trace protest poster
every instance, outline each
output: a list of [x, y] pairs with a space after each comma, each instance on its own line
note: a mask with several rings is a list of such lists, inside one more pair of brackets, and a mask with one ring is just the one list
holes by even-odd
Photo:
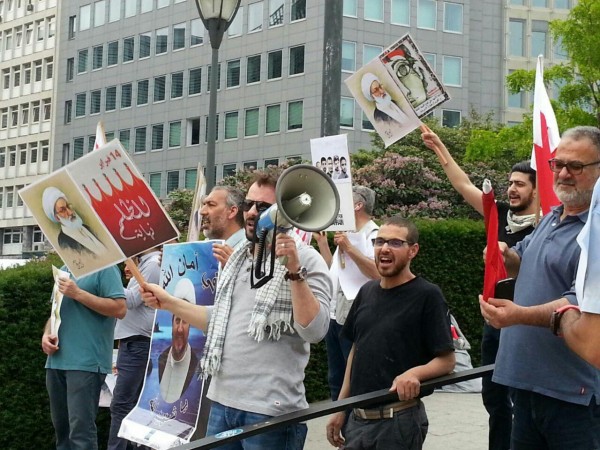
[[371, 61], [345, 80], [346, 85], [383, 141], [386, 148], [420, 126], [420, 118], [428, 114], [435, 108], [450, 98], [443, 85], [429, 65], [411, 37], [406, 34]]
[[326, 231], [354, 231], [355, 227], [354, 206], [352, 192], [352, 182], [349, 153], [347, 142], [347, 135], [343, 135], [329, 136], [321, 138], [311, 139], [310, 143], [311, 147], [311, 157], [314, 166], [320, 169], [331, 177], [333, 182], [338, 190], [340, 198], [340, 207], [338, 216], [332, 225]]
[[[206, 339], [206, 334], [165, 310], [157, 310], [155, 327], [152, 335], [149, 359], [144, 384], [137, 405], [123, 420], [118, 436], [155, 449], [166, 449], [189, 442], [197, 426], [204, 383], [199, 372], [199, 364]], [[198, 241], [179, 244], [169, 244], [164, 246], [159, 285], [174, 296], [198, 305], [213, 305], [218, 273], [218, 261], [213, 256], [212, 245], [223, 241]]]
[[20, 190], [19, 194], [47, 238], [76, 279], [120, 262], [143, 251], [177, 238], [179, 234], [174, 224], [118, 140], [113, 141]]
[[50, 330], [51, 334], [58, 336], [58, 331], [60, 327], [61, 322], [60, 309], [62, 304], [63, 294], [59, 291], [58, 286], [58, 278], [62, 277], [63, 278], [70, 279], [70, 274], [52, 265], [52, 269], [54, 282], [53, 288], [51, 296], [51, 301]]

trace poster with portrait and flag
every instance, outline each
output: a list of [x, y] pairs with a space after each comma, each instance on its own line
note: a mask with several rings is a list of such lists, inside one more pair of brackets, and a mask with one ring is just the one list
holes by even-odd
[[[203, 332], [165, 310], [157, 310], [144, 383], [137, 405], [123, 420], [118, 436], [158, 450], [166, 449], [189, 442], [198, 424], [202, 394], [205, 384], [199, 372], [199, 362], [202, 356], [206, 337]], [[199, 241], [164, 245], [159, 285], [172, 295], [196, 305], [213, 305], [218, 273], [218, 262], [213, 255], [213, 243], [221, 243], [225, 241]]]
[[387, 147], [420, 126], [422, 118], [427, 115], [435, 108], [451, 98], [449, 94], [410, 35], [406, 34], [387, 48], [376, 58], [365, 65], [344, 81], [346, 85]]
[[46, 237], [63, 260], [71, 273], [77, 278], [100, 270], [178, 237], [179, 232], [157, 197], [118, 140], [116, 139], [20, 190], [19, 194]]

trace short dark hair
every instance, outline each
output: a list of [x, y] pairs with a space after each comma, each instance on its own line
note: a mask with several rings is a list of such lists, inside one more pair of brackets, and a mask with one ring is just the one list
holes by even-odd
[[271, 187], [275, 189], [277, 184], [277, 180], [278, 174], [276, 175], [272, 173], [268, 172], [258, 171], [254, 171], [253, 184], [256, 183], [259, 187], [266, 186]]
[[524, 173], [529, 175], [529, 178], [534, 188], [536, 187], [536, 171], [532, 168], [529, 160], [525, 160], [517, 163], [512, 166], [509, 176], [514, 172]]
[[413, 244], [418, 243], [419, 237], [419, 233], [417, 228], [415, 224], [410, 220], [401, 216], [397, 215], [386, 219], [382, 224], [382, 226], [387, 225], [395, 226], [399, 228], [406, 228], [408, 231], [407, 238], [407, 242], [412, 245]]

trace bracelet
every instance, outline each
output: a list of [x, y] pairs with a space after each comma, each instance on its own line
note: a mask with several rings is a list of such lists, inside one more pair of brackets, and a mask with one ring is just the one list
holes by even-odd
[[560, 332], [560, 325], [562, 317], [566, 311], [571, 310], [575, 310], [580, 311], [579, 306], [570, 304], [557, 308], [552, 314], [550, 322], [550, 329], [554, 335], [561, 337], [562, 335]]

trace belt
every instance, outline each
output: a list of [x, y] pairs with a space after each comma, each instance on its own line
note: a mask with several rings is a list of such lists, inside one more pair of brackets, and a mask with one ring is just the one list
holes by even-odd
[[353, 413], [358, 417], [362, 419], [369, 420], [388, 419], [393, 418], [395, 413], [417, 406], [420, 402], [419, 398], [406, 401], [401, 401], [381, 406], [381, 407], [370, 409], [353, 408]]
[[147, 336], [137, 335], [133, 335], [135, 336], [131, 336], [124, 338], [120, 339], [120, 342], [126, 343], [127, 342], [150, 342], [151, 338]]

